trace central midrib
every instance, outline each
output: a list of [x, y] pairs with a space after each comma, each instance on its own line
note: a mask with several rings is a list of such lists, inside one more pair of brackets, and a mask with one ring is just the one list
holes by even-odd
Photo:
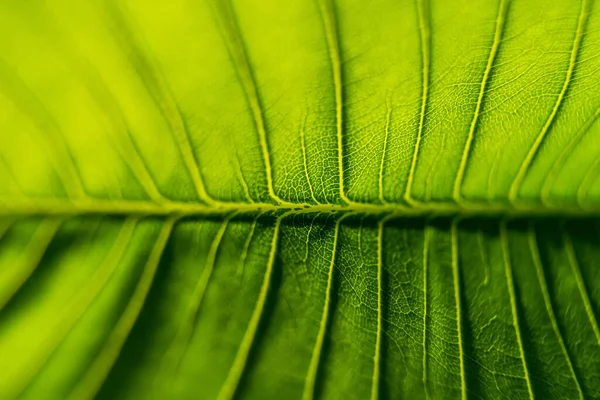
[[533, 203], [465, 202], [458, 203], [448, 202], [436, 202], [418, 203], [410, 206], [396, 203], [374, 204], [353, 202], [348, 204], [264, 203], [216, 202], [210, 204], [193, 202], [167, 201], [161, 203], [149, 201], [84, 199], [42, 199], [38, 200], [26, 199], [0, 199], [0, 215], [69, 215], [92, 214], [115, 215], [164, 215], [198, 216], [221, 215], [232, 213], [246, 214], [277, 213], [299, 214], [320, 213], [324, 214], [357, 213], [371, 215], [394, 215], [398, 217], [437, 216], [475, 217], [479, 216], [512, 217], [534, 216], [545, 217], [600, 217], [600, 208], [593, 206], [570, 205], [550, 206]]

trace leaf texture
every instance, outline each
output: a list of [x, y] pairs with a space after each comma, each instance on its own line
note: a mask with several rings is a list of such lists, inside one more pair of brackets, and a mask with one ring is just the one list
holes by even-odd
[[600, 157], [600, 62], [600, 11], [595, 0], [393, 0], [320, 0], [285, 2], [269, 0], [78, 1], [31, 1], [0, 4], [0, 376], [0, 398], [12, 399], [398, 399], [600, 399]]

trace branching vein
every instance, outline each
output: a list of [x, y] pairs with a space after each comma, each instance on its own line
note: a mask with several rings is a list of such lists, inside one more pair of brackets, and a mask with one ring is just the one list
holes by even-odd
[[303, 159], [303, 164], [305, 177], [310, 191], [311, 197], [315, 204], [320, 204], [320, 202], [316, 199], [314, 191], [309, 174], [308, 170], [307, 155], [307, 151], [305, 139], [306, 120], [307, 116], [305, 115], [301, 128], [300, 133], [301, 140], [301, 144]]
[[336, 127], [339, 185], [340, 195], [341, 199], [347, 204], [353, 203], [347, 196], [345, 192], [344, 180], [343, 147], [344, 142], [343, 137], [343, 103], [342, 74], [340, 48], [340, 44], [334, 5], [332, 0], [319, 0], [320, 11], [323, 19], [332, 69], [333, 80], [335, 92], [336, 118]]
[[268, 194], [277, 203], [285, 203], [274, 191], [272, 163], [267, 136], [264, 118], [264, 112], [261, 103], [254, 74], [249, 60], [245, 43], [242, 37], [241, 31], [238, 25], [237, 17], [230, 2], [219, 2], [215, 5], [218, 25], [222, 31], [230, 57], [252, 113], [254, 123], [259, 139], [265, 170]]
[[328, 270], [327, 286], [326, 288], [325, 297], [321, 319], [316, 341], [313, 350], [307, 374], [305, 381], [302, 400], [312, 400], [314, 396], [316, 380], [324, 341], [328, 325], [328, 321], [330, 312], [331, 293], [334, 274], [334, 270], [340, 226], [341, 223], [347, 214], [338, 219], [335, 224], [333, 242], [330, 262]]
[[62, 219], [52, 218], [47, 218], [42, 221], [33, 234], [18, 261], [10, 268], [15, 271], [8, 280], [8, 285], [0, 289], [0, 312], [19, 290], [39, 265], [49, 245], [62, 223]]
[[594, 313], [588, 292], [581, 271], [570, 236], [564, 226], [562, 229], [562, 235], [566, 253], [582, 300], [592, 329], [597, 341], [598, 345], [600, 345], [600, 330], [597, 319]]
[[463, 151], [453, 190], [453, 197], [455, 201], [461, 202], [461, 189], [463, 180], [472, 145], [474, 138], [479, 116], [483, 105], [483, 100], [487, 83], [494, 64], [494, 61], [499, 48], [504, 30], [505, 21], [508, 9], [509, 0], [501, 0], [499, 7], [493, 42], [487, 63], [480, 86], [480, 90], [473, 118], [471, 122], [467, 139]]
[[587, 19], [589, 12], [589, 0], [582, 0], [580, 14], [570, 57], [569, 65], [563, 85], [552, 111], [549, 117], [528, 152], [520, 167], [516, 176], [510, 187], [508, 195], [511, 202], [516, 202], [521, 185], [533, 160], [544, 140], [552, 124], [565, 97], [568, 87], [571, 82], [585, 29]]
[[596, 159], [591, 166], [585, 174], [577, 190], [576, 194], [578, 203], [582, 208], [586, 208], [586, 197], [588, 194], [588, 192], [597, 178], [598, 172], [600, 168], [600, 158]]
[[281, 222], [288, 214], [283, 214], [276, 220], [265, 272], [257, 301], [246, 331], [241, 342], [233, 362], [230, 370], [217, 398], [219, 400], [229, 400], [233, 398], [247, 363], [248, 359], [264, 309], [268, 294], [276, 256]]
[[452, 263], [454, 293], [456, 312], [457, 329], [459, 353], [460, 381], [461, 391], [461, 400], [467, 400], [466, 374], [465, 371], [462, 326], [462, 305], [460, 289], [459, 256], [458, 229], [459, 219], [455, 218], [452, 223], [451, 230]]
[[404, 195], [405, 201], [410, 204], [416, 203], [412, 197], [412, 187], [422, 138], [425, 124], [425, 118], [427, 106], [429, 88], [430, 66], [430, 34], [429, 19], [428, 0], [417, 0], [418, 21], [421, 46], [422, 82], [422, 96], [417, 136], [406, 187]]
[[127, 17], [117, 4], [107, 2], [107, 8], [114, 22], [118, 26], [121, 42], [131, 57], [132, 64], [152, 98], [156, 104], [169, 126], [195, 188], [198, 198], [207, 204], [211, 204], [215, 202], [208, 193], [192, 148], [189, 134], [178, 106], [166, 83], [159, 69], [143, 51], [140, 43], [141, 39], [136, 36], [130, 26]]
[[181, 321], [174, 338], [163, 357], [160, 367], [161, 372], [169, 371], [176, 372], [194, 331], [199, 312], [204, 296], [207, 287], [213, 272], [219, 248], [224, 235], [230, 220], [236, 215], [231, 213], [222, 222], [210, 246], [204, 268], [200, 277], [190, 297], [190, 301]]
[[541, 259], [539, 253], [534, 225], [531, 222], [528, 233], [529, 246], [533, 262], [537, 275], [545, 305], [549, 318], [557, 340], [564, 356], [579, 396], [579, 400], [584, 400], [584, 395], [578, 378], [576, 374], [569, 354], [559, 327], [552, 304], [545, 276]]
[[45, 140], [50, 150], [47, 153], [51, 161], [57, 169], [57, 173], [64, 188], [71, 197], [85, 198], [87, 194], [75, 157], [65, 134], [58, 123], [43, 103], [27, 85], [18, 74], [0, 58], [0, 90], [6, 94], [14, 104], [30, 117], [41, 133], [48, 136]]
[[512, 266], [510, 256], [510, 249], [506, 221], [502, 221], [500, 225], [500, 235], [505, 268], [505, 272], [510, 301], [512, 318], [521, 360], [522, 364], [529, 397], [532, 400], [534, 399], [533, 391], [522, 339], [517, 307], [517, 301], [513, 277]]
[[133, 294], [120, 318], [100, 352], [68, 398], [72, 400], [85, 400], [95, 398], [98, 392], [117, 359], [125, 342], [129, 335], [139, 315], [148, 295], [165, 248], [169, 239], [172, 229], [177, 219], [176, 217], [171, 217], [164, 222], [156, 241], [143, 270]]
[[560, 154], [553, 163], [551, 168], [545, 178], [543, 182], [540, 195], [542, 202], [547, 203], [550, 201], [550, 191], [555, 180], [561, 169], [572, 152], [592, 126], [600, 115], [600, 108], [598, 108], [595, 113], [591, 116], [571, 139], [569, 143], [565, 146]]
[[118, 266], [133, 236], [138, 218], [132, 217], [125, 221], [116, 238], [113, 245], [104, 261], [77, 293], [65, 308], [64, 313], [46, 338], [35, 359], [30, 362], [27, 371], [13, 384], [14, 392], [8, 398], [19, 398], [28, 385], [46, 363], [66, 335], [73, 327], [103, 289]]
[[423, 341], [422, 345], [423, 357], [422, 363], [423, 373], [422, 378], [426, 399], [429, 399], [429, 392], [427, 358], [427, 341], [428, 299], [428, 292], [427, 294], [428, 282], [429, 256], [430, 228], [427, 223], [424, 228], [424, 239], [422, 260], [423, 264]]
[[372, 379], [371, 400], [375, 400], [379, 399], [380, 382], [381, 356], [382, 326], [383, 313], [382, 308], [382, 299], [383, 289], [382, 285], [383, 277], [383, 240], [385, 224], [388, 220], [396, 216], [392, 214], [382, 219], [378, 222], [377, 241], [377, 320], [376, 339], [374, 361], [374, 366]]
[[383, 205], [387, 202], [384, 197], [384, 169], [387, 147], [388, 143], [390, 123], [392, 110], [391, 105], [390, 96], [388, 95], [386, 102], [386, 118], [385, 131], [383, 143], [382, 154], [380, 163], [379, 174], [379, 200]]

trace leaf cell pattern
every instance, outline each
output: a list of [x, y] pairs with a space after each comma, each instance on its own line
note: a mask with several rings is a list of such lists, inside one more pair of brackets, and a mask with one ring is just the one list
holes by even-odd
[[294, 1], [205, 0], [72, 2], [31, 0], [0, 5], [0, 304], [0, 398], [14, 399], [188, 399], [278, 398], [335, 399], [600, 398], [600, 271], [600, 128], [597, 122], [600, 111], [600, 10], [594, 0], [460, 0]]

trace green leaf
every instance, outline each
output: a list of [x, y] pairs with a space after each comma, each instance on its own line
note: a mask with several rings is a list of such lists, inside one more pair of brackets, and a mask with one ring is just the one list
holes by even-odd
[[0, 8], [0, 397], [4, 399], [398, 399], [600, 399], [600, 124], [600, 8], [593, 0], [302, 0], [40, 1], [3, 1]]

